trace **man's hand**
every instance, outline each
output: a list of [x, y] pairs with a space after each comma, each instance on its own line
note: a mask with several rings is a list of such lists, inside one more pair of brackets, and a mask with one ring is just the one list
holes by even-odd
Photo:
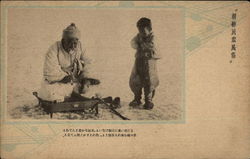
[[84, 61], [77, 59], [75, 59], [74, 62], [75, 65], [74, 70], [76, 69], [77, 70], [76, 73], [79, 74], [83, 69], [84, 65]]
[[68, 74], [71, 74], [73, 70], [73, 66], [69, 66], [71, 67], [63, 68], [61, 69]]
[[68, 76], [66, 76], [60, 81], [58, 82], [63, 83], [67, 83], [71, 82], [72, 78], [69, 74]]

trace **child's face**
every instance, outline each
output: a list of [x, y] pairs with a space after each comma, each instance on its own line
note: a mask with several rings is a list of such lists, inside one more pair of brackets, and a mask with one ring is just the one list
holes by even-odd
[[148, 36], [150, 33], [150, 31], [148, 27], [144, 27], [146, 28], [142, 28], [138, 29], [140, 34], [143, 36]]

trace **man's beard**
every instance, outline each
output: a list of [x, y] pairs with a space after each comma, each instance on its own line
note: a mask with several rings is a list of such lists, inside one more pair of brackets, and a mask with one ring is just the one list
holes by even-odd
[[64, 49], [68, 52], [76, 50], [78, 42], [74, 40], [68, 40], [70, 39], [65, 40], [67, 39], [62, 39], [62, 42]]

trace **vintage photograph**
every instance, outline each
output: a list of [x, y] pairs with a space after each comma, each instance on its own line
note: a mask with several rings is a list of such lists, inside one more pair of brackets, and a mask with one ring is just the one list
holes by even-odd
[[250, 26], [250, 3], [245, 1], [103, 1], [16, 1], [2, 0], [0, 4], [1, 8], [1, 53], [0, 114], [1, 122], [0, 126], [1, 140], [0, 158], [8, 159], [152, 159], [250, 159], [250, 108], [250, 62]]
[[123, 120], [146, 120], [183, 121], [185, 112], [185, 84], [184, 43], [184, 19], [183, 10], [179, 8], [163, 8], [149, 9], [145, 8], [127, 9], [104, 8], [99, 10], [88, 8], [9, 8], [7, 19], [7, 69], [7, 118], [18, 120], [28, 119], [35, 120]]

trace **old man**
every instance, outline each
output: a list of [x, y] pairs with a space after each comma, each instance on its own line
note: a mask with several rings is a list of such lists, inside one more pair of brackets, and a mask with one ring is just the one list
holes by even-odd
[[99, 84], [99, 80], [92, 79], [88, 78], [87, 66], [89, 63], [85, 55], [85, 49], [79, 40], [80, 38], [80, 31], [73, 22], [67, 27], [63, 31], [62, 40], [56, 42], [49, 48], [45, 58], [43, 74], [44, 79], [41, 88], [39, 92], [39, 96], [44, 100], [61, 102], [65, 100], [75, 96], [79, 97], [79, 95], [85, 92], [89, 85], [93, 84]]

